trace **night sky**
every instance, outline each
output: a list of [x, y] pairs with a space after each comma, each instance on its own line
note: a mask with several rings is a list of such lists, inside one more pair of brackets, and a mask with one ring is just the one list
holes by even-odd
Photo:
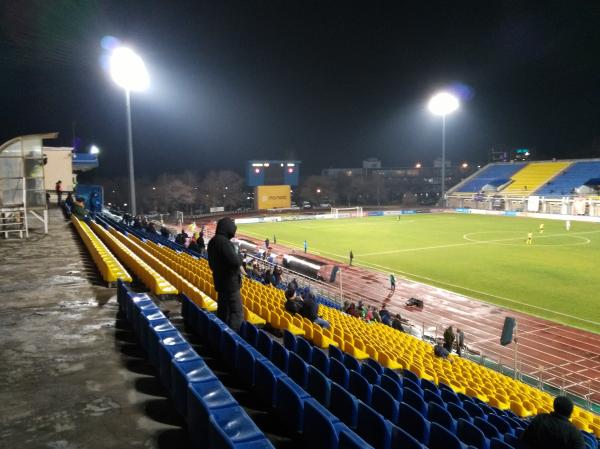
[[288, 1], [151, 1], [17, 0], [0, 2], [0, 141], [28, 133], [60, 131], [60, 138], [46, 144], [71, 145], [73, 124], [85, 150], [93, 143], [101, 148], [99, 176], [125, 175], [127, 167], [124, 96], [103, 68], [101, 39], [112, 35], [136, 50], [144, 59], [150, 72], [151, 89], [132, 96], [136, 176], [193, 169], [199, 172], [227, 168], [242, 171], [245, 160], [263, 158], [296, 158], [303, 161], [303, 173], [318, 173], [322, 168], [359, 166], [362, 158], [379, 157], [385, 166], [411, 165], [420, 160], [429, 165], [440, 152], [441, 122], [426, 111], [427, 98], [440, 88], [451, 88], [461, 96], [462, 108], [448, 119], [447, 158], [453, 161], [488, 162], [490, 147], [500, 144], [533, 149], [535, 159], [600, 156], [600, 1], [412, 2]]

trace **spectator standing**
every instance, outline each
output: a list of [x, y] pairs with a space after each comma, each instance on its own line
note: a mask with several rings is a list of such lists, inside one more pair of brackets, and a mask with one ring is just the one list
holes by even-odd
[[391, 273], [389, 277], [390, 285], [390, 290], [393, 292], [395, 292], [396, 285], [396, 281], [395, 277], [393, 273]]
[[452, 349], [455, 339], [455, 334], [454, 334], [452, 326], [449, 326], [444, 332], [443, 336], [444, 342], [444, 347], [449, 353], [453, 350]]
[[242, 270], [241, 266], [242, 261], [234, 246], [230, 241], [235, 235], [237, 228], [234, 221], [228, 217], [223, 217], [217, 223], [215, 235], [208, 244], [208, 257], [209, 265], [212, 271], [215, 288], [218, 294], [217, 316], [233, 330], [238, 331], [243, 320], [243, 311], [240, 291]]
[[180, 233], [176, 235], [175, 239], [175, 243], [182, 245], [185, 245], [188, 235], [183, 228], [182, 228]]
[[62, 202], [62, 196], [63, 192], [62, 181], [60, 180], [58, 180], [55, 185], [55, 190], [57, 197], [57, 203], [59, 206]]
[[525, 443], [529, 449], [585, 449], [586, 445], [583, 437], [580, 432], [569, 420], [573, 410], [573, 403], [567, 396], [557, 396], [554, 401], [554, 411], [550, 413], [543, 413], [538, 415], [532, 419], [529, 425], [522, 433], [520, 437], [521, 442]]
[[265, 249], [268, 249], [269, 247], [270, 242], [268, 237], [267, 237], [264, 242], [265, 246]]
[[202, 231], [200, 233], [197, 240], [196, 241], [198, 248], [198, 252], [201, 254], [203, 254], [205, 249], [205, 244]]
[[283, 273], [281, 267], [278, 265], [274, 266], [273, 275], [275, 282], [275, 284], [273, 285], [278, 286], [281, 282], [282, 275]]
[[456, 334], [456, 342], [457, 354], [462, 357], [462, 352], [465, 346], [464, 343], [464, 332], [459, 328], [458, 327]]

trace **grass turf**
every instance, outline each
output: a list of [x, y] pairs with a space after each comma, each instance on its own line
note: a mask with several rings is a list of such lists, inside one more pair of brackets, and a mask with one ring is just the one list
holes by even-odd
[[[327, 220], [294, 221], [239, 225], [239, 233], [261, 239], [277, 237], [277, 243], [301, 249], [306, 238], [310, 252], [347, 263], [350, 249], [354, 252], [354, 265], [360, 265], [388, 273], [393, 272], [418, 281], [450, 290], [481, 300], [600, 333], [600, 224], [573, 222], [568, 233], [563, 221], [525, 218], [456, 214], [403, 215], [400, 220], [393, 216]], [[528, 232], [533, 232], [533, 245], [525, 244]], [[538, 233], [541, 222], [545, 225], [544, 234]]]

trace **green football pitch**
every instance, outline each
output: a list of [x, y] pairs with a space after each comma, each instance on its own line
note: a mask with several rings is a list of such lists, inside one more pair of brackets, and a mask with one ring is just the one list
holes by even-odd
[[[600, 333], [600, 224], [572, 222], [570, 231], [566, 231], [564, 221], [512, 217], [459, 214], [418, 214], [401, 216], [400, 220], [395, 216], [322, 220], [287, 221], [274, 223], [240, 224], [238, 233], [264, 240], [276, 236], [278, 244], [301, 249], [305, 239], [310, 253], [347, 263], [349, 251], [353, 251], [355, 265], [391, 273], [456, 292], [473, 298]], [[532, 244], [527, 246], [526, 241], [528, 232], [533, 232]], [[545, 228], [543, 233], [538, 232], [541, 222]]]

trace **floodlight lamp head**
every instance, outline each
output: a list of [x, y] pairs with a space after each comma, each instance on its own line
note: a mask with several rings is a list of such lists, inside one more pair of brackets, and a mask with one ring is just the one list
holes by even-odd
[[90, 149], [90, 154], [95, 155], [99, 154], [100, 152], [99, 148], [95, 145], [92, 145]]
[[450, 93], [444, 92], [440, 92], [432, 97], [428, 103], [428, 107], [429, 111], [435, 115], [441, 116], [445, 116], [455, 111], [459, 108], [460, 104], [458, 98]]
[[147, 89], [150, 83], [149, 76], [142, 58], [129, 48], [123, 47], [119, 47], [112, 52], [110, 60], [110, 73], [113, 80], [117, 85], [128, 91], [143, 91]]

